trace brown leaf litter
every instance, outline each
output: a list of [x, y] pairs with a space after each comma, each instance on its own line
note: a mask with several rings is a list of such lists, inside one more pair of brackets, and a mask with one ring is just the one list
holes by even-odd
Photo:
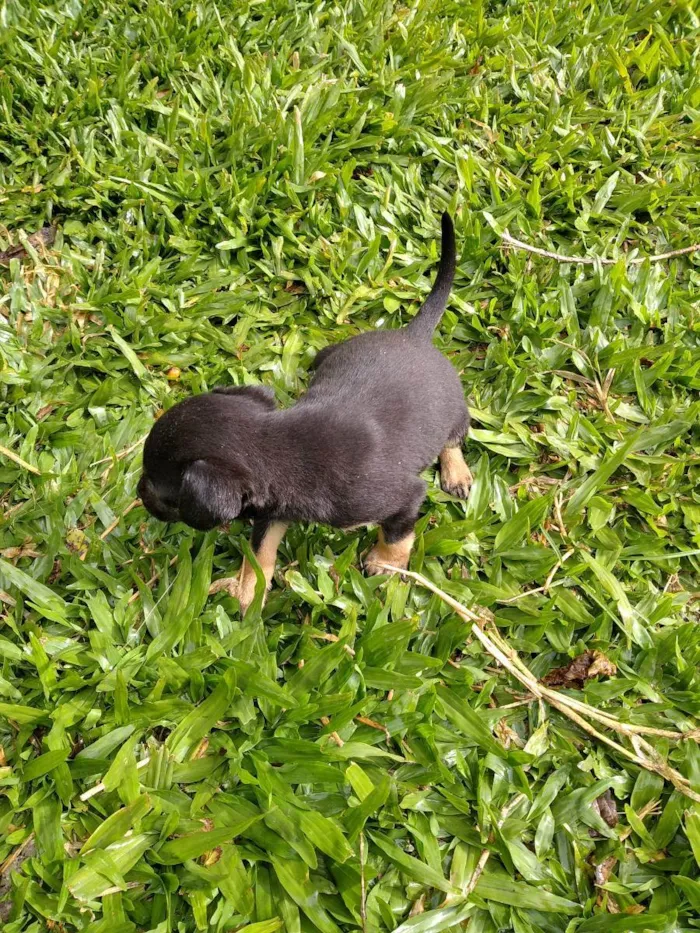
[[[56, 226], [46, 226], [27, 237], [27, 244], [35, 249], [43, 248], [48, 249], [54, 243], [56, 234]], [[26, 246], [20, 243], [10, 247], [4, 251], [0, 251], [0, 264], [5, 265], [9, 265], [10, 261], [16, 258], [21, 259], [27, 255], [27, 251]]]
[[581, 689], [588, 680], [600, 676], [613, 676], [617, 670], [616, 666], [601, 652], [596, 650], [588, 650], [575, 658], [566, 665], [551, 671], [541, 680], [543, 684], [550, 687], [565, 686]]

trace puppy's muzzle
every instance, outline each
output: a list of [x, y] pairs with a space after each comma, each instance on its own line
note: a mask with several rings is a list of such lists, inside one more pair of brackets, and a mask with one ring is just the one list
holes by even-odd
[[154, 486], [144, 473], [140, 478], [137, 489], [138, 494], [144, 506], [150, 514], [162, 521], [169, 522], [179, 521], [180, 517], [179, 508], [174, 504], [170, 502], [165, 502], [158, 494]]

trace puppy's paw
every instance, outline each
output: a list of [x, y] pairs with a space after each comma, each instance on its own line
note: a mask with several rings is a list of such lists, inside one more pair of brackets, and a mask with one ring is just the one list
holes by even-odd
[[447, 447], [440, 453], [440, 481], [443, 491], [458, 498], [467, 499], [473, 480], [473, 476], [463, 456], [461, 449], [457, 447]]
[[441, 477], [441, 487], [444, 492], [461, 499], [467, 499], [469, 495], [470, 490], [473, 480], [471, 472], [468, 469], [464, 475], [457, 477], [453, 475]]
[[[240, 582], [237, 594], [240, 606], [241, 616], [244, 616], [255, 597], [257, 580], [255, 575], [251, 568], [250, 572], [244, 574], [243, 578]], [[266, 585], [262, 605], [265, 605], [267, 594], [270, 590], [272, 586], [272, 581], [268, 581]]]
[[240, 607], [240, 614], [242, 619], [244, 617], [249, 607], [252, 603], [254, 598], [254, 589], [252, 592], [248, 592], [244, 593], [242, 592], [238, 594], [239, 603]]
[[363, 562], [364, 571], [368, 575], [392, 574], [396, 571], [387, 568], [386, 564], [402, 569], [406, 569], [408, 565], [408, 559], [397, 559], [387, 555], [386, 550], [377, 545], [369, 551]]
[[229, 596], [237, 598], [239, 597], [239, 577], [230, 577], [217, 580], [212, 583], [209, 589], [209, 595], [213, 595], [220, 592], [225, 591]]

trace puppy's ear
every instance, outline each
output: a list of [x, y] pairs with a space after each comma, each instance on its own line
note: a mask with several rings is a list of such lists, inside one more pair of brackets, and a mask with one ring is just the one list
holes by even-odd
[[232, 395], [251, 399], [271, 410], [276, 408], [276, 400], [274, 390], [267, 386], [261, 385], [249, 386], [215, 387], [212, 392], [219, 394]]
[[181, 520], [196, 529], [206, 531], [237, 517], [242, 508], [242, 492], [240, 479], [232, 473], [213, 463], [203, 460], [198, 460], [189, 465], [184, 472], [180, 489], [179, 508]]

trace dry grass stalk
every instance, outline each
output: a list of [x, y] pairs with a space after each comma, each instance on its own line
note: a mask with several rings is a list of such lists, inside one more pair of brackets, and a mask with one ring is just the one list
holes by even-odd
[[[459, 615], [471, 624], [472, 633], [498, 662], [526, 687], [535, 698], [547, 702], [589, 734], [639, 766], [660, 775], [682, 793], [691, 799], [700, 802], [700, 795], [693, 790], [688, 779], [670, 766], [649, 743], [642, 738], [642, 734], [658, 735], [678, 741], [686, 739], [698, 740], [699, 730], [680, 732], [626, 724], [592, 706], [551, 689], [540, 683], [516, 654], [496, 631], [486, 634], [479, 625], [483, 618], [470, 610], [421, 574], [384, 564], [387, 570], [398, 573], [413, 580], [437, 595]], [[586, 720], [584, 715], [628, 738], [633, 746], [634, 753], [599, 731]]]

